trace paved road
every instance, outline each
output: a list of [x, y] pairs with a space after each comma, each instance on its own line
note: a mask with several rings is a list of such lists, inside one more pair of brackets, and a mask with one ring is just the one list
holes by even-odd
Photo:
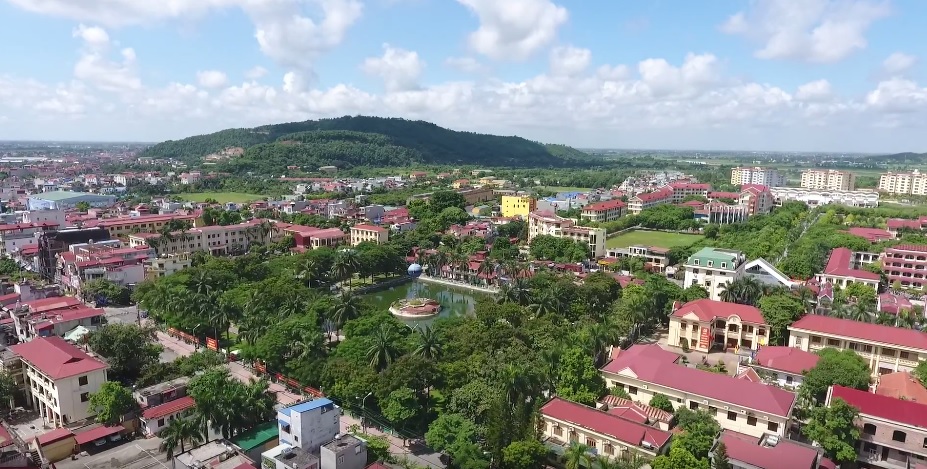
[[[391, 444], [391, 452], [398, 457], [406, 457], [418, 464], [433, 468], [442, 468], [447, 467], [440, 461], [440, 454], [431, 452], [423, 453], [413, 452], [403, 445], [403, 440], [391, 435], [386, 435], [382, 432], [369, 426], [367, 432], [374, 435], [385, 435]], [[178, 356], [188, 356], [196, 350], [195, 346], [170, 336], [164, 332], [158, 331], [157, 338], [164, 347], [166, 351], [170, 351]], [[305, 399], [307, 397], [290, 391], [281, 384], [271, 382], [269, 387], [271, 391], [276, 393], [278, 404], [282, 406], [286, 406]], [[244, 382], [248, 382], [258, 378], [250, 369], [236, 362], [232, 362], [227, 365], [232, 376]], [[347, 433], [349, 428], [354, 425], [360, 426], [361, 422], [357, 419], [349, 415], [341, 415], [341, 432]]]

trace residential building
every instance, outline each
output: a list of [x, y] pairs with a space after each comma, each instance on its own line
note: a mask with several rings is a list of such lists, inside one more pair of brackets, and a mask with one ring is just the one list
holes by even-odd
[[19, 341], [24, 342], [40, 337], [62, 337], [79, 326], [90, 330], [95, 330], [103, 325], [105, 314], [104, 309], [87, 307], [81, 304], [71, 307], [34, 313], [30, 313], [24, 310], [14, 311], [11, 318]]
[[52, 426], [59, 427], [88, 418], [93, 415], [89, 406], [89, 395], [98, 391], [107, 380], [107, 364], [83, 351], [59, 337], [41, 337], [28, 342], [8, 347], [20, 360], [24, 379], [26, 400], [32, 408], [37, 409], [46, 422]]
[[837, 204], [855, 207], [877, 207], [879, 202], [879, 192], [872, 190], [858, 190], [848, 191], [798, 188], [790, 187], [774, 187], [769, 189], [775, 198], [777, 207], [788, 201], [801, 201], [813, 207], [830, 204]]
[[593, 257], [601, 257], [605, 255], [606, 230], [602, 228], [575, 227], [575, 221], [568, 218], [561, 217], [552, 212], [542, 211], [535, 211], [530, 213], [528, 219], [529, 241], [539, 235], [548, 235], [560, 238], [568, 238], [588, 245]]
[[180, 183], [184, 185], [188, 185], [193, 184], [198, 182], [202, 179], [202, 175], [199, 171], [194, 171], [189, 173], [182, 173], [179, 177]]
[[168, 237], [158, 233], [140, 233], [130, 234], [128, 238], [130, 247], [151, 247], [158, 255], [190, 253], [198, 251], [205, 251], [215, 255], [224, 255], [247, 252], [252, 244], [266, 245], [280, 240], [283, 236], [281, 229], [275, 224], [259, 219], [255, 219], [237, 224], [224, 226], [220, 225], [199, 227], [173, 233]]
[[809, 169], [802, 172], [800, 183], [800, 187], [808, 189], [851, 191], [855, 190], [855, 174], [848, 171], [828, 169]]
[[775, 197], [767, 185], [749, 184], [741, 186], [741, 192], [737, 198], [739, 205], [746, 206], [748, 216], [760, 215], [769, 213], [775, 205]]
[[106, 229], [109, 233], [111, 238], [115, 238], [120, 237], [124, 238], [133, 233], [156, 233], [160, 231], [174, 220], [188, 222], [192, 228], [200, 225], [197, 215], [189, 214], [172, 213], [165, 215], [146, 215], [134, 217], [122, 217], [106, 219], [102, 219], [83, 224], [88, 227], [93, 226]]
[[541, 407], [540, 412], [542, 437], [547, 441], [565, 449], [574, 443], [587, 445], [593, 453], [616, 459], [628, 458], [636, 454], [652, 457], [665, 452], [672, 436], [670, 432], [634, 421], [625, 419], [617, 415], [563, 399], [555, 397]]
[[927, 271], [927, 245], [901, 245], [885, 248], [881, 255], [881, 267], [891, 285], [897, 282], [905, 288], [923, 289], [927, 282], [925, 278]]
[[292, 447], [298, 447], [311, 452], [317, 452], [321, 446], [333, 440], [340, 430], [340, 408], [327, 398], [318, 398], [281, 409], [277, 413], [280, 444]]
[[834, 463], [825, 457], [821, 450], [809, 444], [802, 443], [775, 435], [768, 434], [757, 437], [727, 430], [723, 430], [715, 441], [709, 455], [712, 459], [720, 443], [724, 443], [729, 463], [733, 469], [831, 469], [835, 467]]
[[299, 447], [291, 447], [283, 444], [262, 453], [260, 467], [263, 469], [320, 469], [321, 463], [319, 455], [305, 450]]
[[821, 284], [828, 282], [839, 287], [844, 288], [853, 283], [861, 283], [878, 290], [878, 288], [881, 278], [878, 274], [869, 271], [858, 269], [854, 263], [854, 253], [847, 248], [840, 247], [832, 250], [827, 263], [825, 266], [824, 271], [815, 275], [815, 280]]
[[276, 421], [271, 421], [260, 424], [244, 432], [237, 435], [230, 440], [233, 444], [247, 455], [251, 459], [255, 461], [262, 461], [262, 453], [279, 446], [279, 429]]
[[632, 400], [609, 394], [599, 400], [600, 409], [608, 412], [609, 414], [616, 415], [626, 420], [629, 420], [658, 428], [665, 431], [669, 431], [674, 423], [675, 416], [670, 412], [647, 405], [648, 404], [637, 403]]
[[339, 434], [331, 441], [321, 446], [320, 451], [320, 456], [321, 462], [320, 469], [364, 469], [367, 464], [367, 443], [363, 440], [352, 435], [346, 434]]
[[788, 327], [789, 333], [789, 347], [795, 347], [805, 351], [816, 352], [826, 347], [854, 351], [868, 362], [874, 376], [899, 371], [911, 371], [922, 361], [927, 360], [927, 334], [918, 330], [861, 322], [821, 315], [806, 315]]
[[703, 203], [696, 201], [686, 202], [685, 206], [693, 206], [695, 219], [705, 223], [722, 224], [727, 224], [740, 223], [746, 221], [750, 215], [748, 206], [739, 204], [735, 205], [731, 205], [718, 201]]
[[635, 215], [646, 209], [660, 205], [672, 203], [673, 199], [673, 189], [669, 187], [663, 187], [661, 189], [651, 192], [636, 195], [628, 200], [628, 211]]
[[927, 465], [927, 404], [902, 400], [841, 386], [835, 385], [829, 388], [825, 403], [829, 406], [839, 398], [860, 411], [856, 423], [860, 431], [860, 436], [856, 448], [858, 456], [857, 461], [869, 467], [906, 469]]
[[93, 280], [104, 279], [119, 285], [127, 286], [141, 283], [145, 278], [144, 261], [155, 256], [155, 250], [146, 245], [139, 245], [132, 247], [114, 247], [109, 245], [88, 244], [84, 246], [58, 256], [56, 275], [58, 282], [69, 291], [80, 294], [85, 283]]
[[293, 237], [296, 251], [302, 251], [324, 247], [336, 247], [346, 243], [348, 240], [348, 236], [338, 228], [323, 229], [301, 225], [294, 225], [282, 223], [277, 223], [277, 227], [284, 233]]
[[815, 367], [819, 358], [817, 354], [793, 347], [777, 346], [764, 346], [749, 359], [749, 365], [757, 371], [766, 381], [779, 386], [789, 388], [796, 388], [801, 385], [805, 372]]
[[112, 195], [104, 195], [81, 192], [57, 191], [52, 191], [39, 194], [30, 195], [27, 200], [27, 209], [31, 211], [34, 210], [63, 210], [75, 208], [78, 203], [84, 202], [88, 203], [91, 207], [109, 207], [115, 205], [116, 197]]
[[692, 196], [707, 197], [711, 189], [710, 184], [689, 182], [685, 181], [672, 182], [668, 187], [672, 192], [671, 203], [680, 203], [687, 197]]
[[758, 437], [767, 433], [784, 436], [788, 430], [797, 395], [780, 388], [686, 366], [678, 363], [680, 355], [663, 349], [657, 344], [637, 344], [626, 350], [622, 350], [600, 370], [608, 388], [621, 387], [635, 402], [648, 403], [656, 393], [667, 397], [674, 407], [708, 411], [717, 421], [722, 428]]
[[742, 252], [733, 250], [705, 247], [694, 254], [687, 259], [684, 266], [685, 270], [684, 289], [694, 285], [702, 286], [709, 294], [709, 299], [718, 301], [727, 284], [742, 277], [744, 273], [745, 257]]
[[911, 172], [905, 173], [898, 173], [888, 172], [880, 175], [878, 190], [892, 194], [927, 195], [927, 174], [922, 173], [916, 169]]
[[605, 201], [588, 204], [582, 208], [581, 218], [593, 222], [608, 222], [616, 220], [624, 215], [627, 205], [626, 203], [618, 199], [614, 199]]
[[886, 220], [886, 230], [896, 238], [900, 237], [900, 233], [904, 231], [923, 231], [927, 230], [927, 216], [922, 216], [917, 219], [901, 219], [895, 218]]
[[157, 436], [162, 431], [169, 426], [172, 421], [176, 419], [188, 419], [193, 417], [195, 412], [195, 402], [193, 398], [189, 396], [185, 396], [150, 408], [143, 409], [141, 416], [139, 418], [140, 430], [146, 437]]
[[534, 197], [521, 195], [516, 196], [505, 196], [501, 197], [501, 213], [503, 217], [519, 217], [523, 219], [527, 219], [528, 215], [537, 209], [537, 201]]
[[38, 244], [38, 238], [41, 232], [55, 230], [58, 228], [58, 224], [50, 224], [46, 222], [40, 223], [28, 223], [6, 224], [0, 225], [0, 256], [11, 256], [25, 247]]
[[359, 224], [351, 227], [350, 232], [351, 245], [356, 246], [363, 242], [371, 242], [375, 244], [383, 244], [387, 242], [389, 234], [389, 229], [378, 226], [366, 224]]
[[185, 253], [183, 254], [168, 254], [160, 257], [147, 259], [144, 261], [145, 275], [145, 279], [152, 279], [167, 276], [192, 266], [192, 256]]
[[777, 187], [786, 185], [786, 179], [784, 175], [776, 169], [760, 167], [737, 167], [732, 169], [731, 178], [731, 184], [738, 186], [746, 184], [757, 184], [769, 187]]
[[769, 330], [760, 310], [752, 306], [704, 299], [699, 299], [687, 303], [675, 309], [669, 318], [669, 327], [668, 344], [680, 346], [707, 353], [714, 348], [738, 350], [754, 350], [767, 343]]
[[643, 258], [645, 265], [645, 269], [651, 272], [664, 273], [669, 265], [669, 258], [668, 254], [670, 249], [660, 247], [640, 245], [634, 245], [623, 248], [608, 248], [605, 256], [614, 258], [635, 257]]
[[51, 225], [56, 225], [62, 227], [67, 226], [66, 215], [64, 210], [57, 209], [55, 210], [37, 210], [21, 212], [22, 218], [22, 223], [40, 224]]

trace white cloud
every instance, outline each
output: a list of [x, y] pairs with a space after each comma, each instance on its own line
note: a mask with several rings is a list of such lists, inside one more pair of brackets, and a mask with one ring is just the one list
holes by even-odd
[[572, 76], [584, 72], [588, 67], [591, 61], [591, 51], [587, 49], [568, 46], [570, 47], [558, 47], [551, 50], [550, 57], [550, 67], [551, 73], [555, 75]]
[[927, 108], [927, 88], [919, 86], [915, 81], [899, 78], [893, 78], [879, 83], [876, 88], [867, 95], [866, 100], [867, 104], [882, 111], [890, 113], [909, 113], [923, 111]]
[[265, 76], [268, 72], [264, 67], [259, 66], [255, 66], [247, 71], [245, 74], [245, 77], [250, 80], [256, 80], [261, 78]]
[[447, 66], [464, 73], [474, 74], [483, 73], [487, 71], [485, 66], [475, 58], [469, 57], [450, 57], [445, 60], [444, 64]]
[[895, 52], [888, 56], [884, 61], [882, 65], [884, 72], [890, 75], [895, 75], [903, 73], [907, 71], [916, 64], [917, 60], [915, 56], [899, 52]]
[[826, 101], [832, 98], [832, 93], [831, 84], [826, 79], [821, 79], [798, 86], [795, 96], [799, 100], [812, 102], [819, 101]]
[[558, 29], [569, 19], [567, 9], [557, 5], [550, 0], [457, 0], [477, 15], [481, 26], [469, 36], [469, 44], [474, 51], [497, 60], [524, 60], [556, 39]]
[[227, 82], [227, 75], [223, 72], [215, 70], [197, 71], [197, 80], [200, 86], [207, 88], [218, 88], [224, 86]]
[[790, 0], [759, 0], [752, 3], [749, 10], [732, 15], [721, 27], [722, 32], [746, 37], [763, 45], [755, 53], [756, 57], [764, 59], [794, 59], [819, 63], [830, 63], [839, 61], [867, 46], [866, 34], [872, 23], [889, 15], [891, 10], [886, 0], [804, 0], [799, 2]]
[[79, 37], [87, 46], [94, 47], [104, 47], [109, 45], [109, 35], [102, 27], [90, 27], [80, 24], [73, 32], [74, 37]]
[[412, 90], [418, 88], [418, 82], [423, 72], [425, 65], [416, 52], [394, 47], [388, 44], [383, 44], [384, 51], [383, 56], [367, 58], [361, 67], [365, 73], [379, 77], [383, 80], [386, 90], [391, 92]]
[[104, 90], [111, 91], [130, 91], [139, 89], [142, 85], [141, 80], [138, 75], [136, 54], [133, 48], [123, 48], [120, 52], [120, 60], [116, 61], [108, 57], [112, 54], [112, 44], [106, 31], [98, 27], [88, 27], [81, 25], [74, 31], [74, 36], [81, 39], [84, 46], [79, 59], [74, 68], [74, 75], [77, 79]]

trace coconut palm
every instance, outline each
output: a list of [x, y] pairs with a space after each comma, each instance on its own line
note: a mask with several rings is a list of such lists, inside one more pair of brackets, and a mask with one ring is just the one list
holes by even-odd
[[417, 328], [416, 347], [413, 352], [413, 354], [431, 360], [435, 359], [441, 354], [441, 343], [439, 333], [430, 326], [427, 325], [423, 327]]
[[722, 301], [755, 306], [760, 297], [764, 292], [763, 286], [758, 280], [751, 276], [745, 276], [727, 284], [722, 292], [720, 296]]
[[179, 445], [180, 453], [185, 453], [185, 445], [188, 443], [194, 446], [203, 442], [205, 438], [200, 426], [194, 420], [183, 418], [174, 418], [160, 435], [164, 440], [168, 461], [172, 458], [175, 450]]
[[360, 316], [362, 308], [361, 300], [356, 296], [349, 293], [344, 293], [333, 300], [335, 301], [329, 313], [329, 320], [339, 332], [345, 323]]
[[384, 370], [399, 355], [399, 351], [395, 343], [395, 331], [394, 326], [390, 323], [380, 324], [372, 339], [372, 342], [367, 351], [367, 357], [370, 361], [371, 366], [378, 372]]
[[360, 270], [360, 262], [358, 254], [354, 250], [348, 249], [343, 249], [338, 252], [332, 264], [331, 269], [332, 276], [339, 281], [343, 282], [347, 280]]
[[535, 300], [528, 306], [528, 310], [536, 317], [541, 317], [546, 315], [555, 313], [558, 309], [558, 299], [552, 290], [548, 289], [541, 292]]
[[909, 310], [906, 309], [901, 311], [897, 314], [895, 326], [908, 329], [912, 329], [916, 326], [917, 319], [913, 313]]
[[876, 317], [874, 323], [881, 325], [887, 325], [892, 326], [896, 325], [897, 318], [893, 315], [885, 312], [880, 312]]
[[860, 322], [872, 322], [874, 318], [865, 304], [857, 302], [849, 306], [847, 313], [846, 319], [849, 319]]
[[584, 444], [574, 442], [569, 446], [564, 455], [566, 459], [566, 469], [581, 469], [583, 465], [591, 466], [591, 460], [590, 462], [591, 453], [589, 452], [590, 448]]
[[318, 330], [309, 330], [307, 329], [296, 332], [297, 338], [294, 342], [291, 351], [292, 355], [291, 358], [298, 361], [307, 362], [322, 354], [322, 339]]
[[319, 265], [316, 259], [308, 257], [303, 259], [299, 265], [297, 276], [305, 282], [307, 287], [312, 288], [312, 281], [316, 279]]

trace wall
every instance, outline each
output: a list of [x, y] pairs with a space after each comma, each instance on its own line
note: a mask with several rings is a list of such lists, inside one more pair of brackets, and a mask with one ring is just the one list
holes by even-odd
[[[54, 384], [56, 385], [61, 415], [67, 417], [68, 422], [72, 422], [90, 417], [92, 414], [89, 410], [89, 400], [85, 402], [81, 402], [81, 394], [97, 392], [106, 381], [106, 372], [101, 370], [89, 373], [91, 374], [75, 376], [59, 380]], [[80, 376], [88, 376], [88, 384], [82, 386], [78, 385]]]
[[76, 442], [73, 436], [39, 447], [37, 442], [33, 441], [30, 445], [39, 450], [40, 454], [50, 463], [57, 462], [68, 458], [72, 455], [76, 448]]
[[[543, 437], [551, 438], [567, 445], [571, 442], [570, 429], [575, 430], [575, 441], [582, 444], [595, 447], [597, 454], [609, 456], [615, 459], [621, 457], [627, 453], [632, 452], [637, 452], [647, 456], [656, 456], [660, 451], [660, 449], [651, 450], [644, 448], [631, 445], [581, 427], [577, 427], [567, 422], [561, 422], [545, 415], [541, 415], [542, 422], [541, 429]], [[613, 454], [608, 454], [605, 447], [605, 443], [610, 443], [613, 447]], [[557, 434], [557, 428], [558, 424], [560, 429], [560, 435]], [[590, 445], [590, 437], [596, 444]]]

